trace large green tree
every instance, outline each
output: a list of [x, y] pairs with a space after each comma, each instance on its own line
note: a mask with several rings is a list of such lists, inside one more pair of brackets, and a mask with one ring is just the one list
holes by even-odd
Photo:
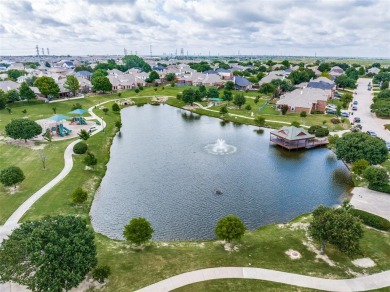
[[340, 251], [345, 253], [350, 256], [360, 253], [360, 248], [359, 241], [363, 236], [363, 230], [359, 219], [351, 214], [344, 208], [333, 209], [328, 207], [320, 206], [313, 211], [313, 219], [309, 227], [309, 234], [315, 239], [321, 241], [321, 253], [325, 252], [326, 243], [328, 242], [337, 247]]
[[20, 139], [25, 140], [26, 143], [28, 141], [27, 140], [32, 138], [42, 133], [42, 127], [35, 122], [27, 119], [15, 119], [5, 126], [5, 131], [6, 135], [14, 139]]
[[235, 88], [234, 82], [230, 81], [227, 81], [224, 85], [224, 89], [229, 90], [234, 90]]
[[112, 85], [107, 77], [103, 76], [99, 76], [101, 77], [95, 77], [92, 79], [92, 83], [94, 91], [103, 91], [101, 92], [111, 91], [112, 89]]
[[34, 83], [34, 86], [38, 88], [41, 94], [45, 95], [46, 99], [49, 95], [54, 98], [55, 98], [59, 96], [59, 94], [60, 90], [58, 85], [53, 78], [45, 76], [43, 76], [37, 78]]
[[26, 82], [23, 82], [20, 87], [19, 90], [20, 98], [24, 100], [28, 100], [28, 101], [36, 98], [36, 96], [34, 92], [29, 86]]
[[360, 159], [364, 159], [368, 161], [372, 164], [379, 164], [387, 160], [388, 154], [388, 150], [384, 141], [381, 139], [374, 137], [362, 132], [357, 132], [355, 133], [347, 133], [337, 140], [336, 145], [336, 152], [337, 158], [343, 160], [348, 163], [352, 163]]
[[213, 86], [211, 87], [209, 87], [207, 95], [210, 98], [219, 98], [219, 93], [217, 88]]
[[341, 75], [337, 77], [336, 76], [335, 83], [336, 83], [338, 87], [345, 88], [356, 88], [356, 80], [345, 75]]
[[164, 78], [165, 78], [166, 81], [171, 82], [176, 80], [176, 74], [174, 73], [169, 73], [167, 74], [166, 74]]
[[161, 78], [160, 77], [159, 74], [155, 71], [154, 70], [149, 73], [149, 77], [145, 80], [146, 82], [151, 83], [157, 79]]
[[237, 95], [236, 93], [233, 100], [233, 104], [234, 104], [239, 107], [240, 110], [243, 104], [244, 105], [246, 102], [245, 96], [241, 93], [237, 93]]
[[243, 222], [237, 217], [233, 215], [229, 215], [225, 217], [224, 217], [218, 221], [215, 230], [215, 232], [218, 237], [219, 238], [228, 242], [230, 242], [234, 240], [238, 240], [244, 235], [246, 228]]
[[7, 99], [6, 95], [4, 91], [0, 89], [0, 110], [5, 109], [7, 103]]
[[263, 94], [274, 94], [276, 89], [275, 86], [270, 83], [265, 83], [261, 85], [259, 89], [259, 92]]
[[125, 239], [137, 245], [140, 245], [150, 240], [154, 231], [149, 221], [145, 220], [147, 219], [140, 217], [138, 218], [134, 218], [130, 220], [129, 224], [125, 226], [125, 229], [123, 233]]
[[373, 166], [369, 166], [364, 170], [363, 175], [365, 179], [369, 182], [369, 187], [375, 187], [387, 184], [389, 180], [389, 177], [386, 170], [384, 168], [380, 167]]
[[78, 91], [80, 87], [79, 81], [78, 80], [75, 76], [71, 75], [68, 75], [64, 84], [64, 87], [67, 89], [72, 92], [73, 96], [76, 96], [76, 94]]
[[125, 70], [137, 67], [141, 69], [141, 70], [145, 72], [149, 72], [152, 70], [150, 65], [146, 63], [143, 59], [135, 55], [128, 55], [123, 58], [123, 62], [125, 65]]
[[183, 90], [182, 97], [182, 99], [185, 103], [190, 104], [192, 105], [194, 102], [201, 101], [201, 95], [199, 91], [200, 90], [195, 90], [191, 88]]
[[38, 221], [28, 222], [22, 224], [19, 228], [15, 229], [8, 239], [4, 240], [0, 247], [0, 282], [5, 282], [12, 281], [26, 286], [33, 291], [67, 291], [79, 284], [96, 264], [96, 250], [93, 231], [87, 227], [87, 223], [80, 217], [66, 216], [57, 216], [53, 217], [46, 217]]
[[297, 84], [310, 81], [311, 78], [315, 77], [315, 73], [310, 69], [301, 69], [303, 70], [298, 70], [291, 72], [289, 76], [288, 75], [288, 79], [290, 79], [293, 84]]
[[14, 166], [10, 166], [0, 171], [0, 181], [3, 185], [7, 187], [12, 186], [16, 186], [17, 183], [22, 182], [25, 178], [23, 171], [18, 167]]
[[23, 70], [11, 69], [7, 71], [8, 78], [12, 80], [12, 81], [16, 81], [18, 77], [22, 76], [26, 74], [27, 74], [27, 72]]
[[20, 100], [20, 96], [19, 91], [15, 89], [10, 89], [12, 90], [8, 90], [8, 92], [6, 94], [7, 100], [10, 102], [15, 102]]

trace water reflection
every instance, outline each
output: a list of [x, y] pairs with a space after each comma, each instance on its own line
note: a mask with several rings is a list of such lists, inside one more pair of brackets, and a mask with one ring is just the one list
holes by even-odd
[[191, 121], [200, 120], [201, 116], [198, 114], [188, 111], [186, 111], [182, 110], [181, 112], [181, 116], [183, 119], [183, 120], [187, 121]]

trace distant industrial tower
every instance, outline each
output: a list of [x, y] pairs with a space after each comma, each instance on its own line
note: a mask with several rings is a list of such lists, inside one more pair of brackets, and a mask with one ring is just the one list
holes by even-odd
[[183, 58], [184, 53], [184, 49], [182, 48], [181, 47], [180, 53]]
[[127, 51], [125, 47], [124, 50], [124, 55], [127, 56]]
[[49, 50], [49, 48], [47, 48], [47, 55], [50, 55]]
[[42, 56], [44, 56], [44, 48], [41, 48], [42, 52]]
[[39, 48], [37, 44], [36, 46], [36, 54], [38, 58], [39, 56]]
[[150, 56], [152, 59], [152, 45], [150, 45]]

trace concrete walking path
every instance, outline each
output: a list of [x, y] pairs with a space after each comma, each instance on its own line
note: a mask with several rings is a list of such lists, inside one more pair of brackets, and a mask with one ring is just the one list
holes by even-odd
[[355, 291], [365, 291], [382, 288], [390, 286], [390, 271], [387, 271], [372, 275], [350, 279], [327, 279], [308, 276], [290, 273], [259, 268], [237, 267], [222, 267], [218, 268], [213, 268], [198, 270], [181, 274], [164, 280], [138, 290], [140, 292], [157, 292], [170, 291], [187, 285], [204, 281], [220, 279], [252, 279], [269, 281], [319, 290], [330, 291], [350, 292]]
[[390, 221], [390, 194], [374, 191], [367, 188], [359, 187], [355, 187], [351, 192], [353, 195], [350, 204], [356, 208], [379, 216], [384, 218]]
[[[69, 174], [73, 167], [73, 161], [72, 157], [73, 153], [73, 146], [82, 140], [79, 139], [69, 144], [65, 150], [64, 155], [64, 167], [60, 173], [52, 180], [31, 196], [9, 217], [3, 226], [0, 226], [0, 243], [11, 234], [13, 230], [19, 226], [18, 222], [37, 200], [39, 200], [42, 196], [56, 185]], [[91, 136], [96, 134], [103, 130], [105, 126], [105, 122], [93, 112], [93, 109], [98, 106], [109, 101], [106, 101], [88, 109], [89, 114], [95, 119], [99, 121], [101, 125], [97, 130], [91, 134]]]

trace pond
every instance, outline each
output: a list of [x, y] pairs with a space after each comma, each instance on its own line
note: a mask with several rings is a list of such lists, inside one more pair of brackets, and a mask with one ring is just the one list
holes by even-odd
[[349, 193], [351, 181], [350, 173], [343, 163], [337, 160], [332, 152], [325, 148], [289, 152], [269, 143], [269, 129], [259, 134], [256, 127], [222, 122], [218, 119], [198, 115], [166, 105], [156, 106], [147, 105], [142, 107], [128, 107], [121, 111], [123, 126], [120, 135], [115, 136], [111, 149], [111, 157], [107, 167], [107, 172], [95, 196], [91, 210], [92, 224], [96, 231], [115, 239], [122, 239], [123, 228], [133, 217], [144, 217], [151, 222], [154, 232], [153, 240], [184, 240], [211, 239], [215, 237], [214, 230], [217, 220], [231, 213], [241, 218], [250, 230], [270, 223], [286, 222], [303, 213], [311, 211], [320, 204], [331, 206], [340, 203]]

